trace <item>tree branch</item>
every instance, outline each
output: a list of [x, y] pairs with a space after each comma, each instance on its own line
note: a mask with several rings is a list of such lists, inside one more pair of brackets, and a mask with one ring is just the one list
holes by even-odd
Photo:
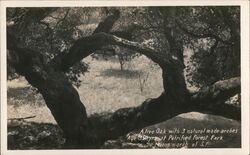
[[104, 46], [107, 45], [118, 45], [138, 52], [145, 55], [153, 61], [160, 65], [162, 67], [168, 65], [175, 65], [183, 67], [181, 62], [180, 64], [179, 59], [176, 59], [169, 54], [157, 52], [151, 47], [145, 45], [141, 43], [131, 41], [124, 39], [105, 33], [99, 33], [91, 36], [85, 37], [78, 40], [73, 45], [68, 53], [63, 53], [59, 55], [52, 60], [50, 64], [54, 66], [57, 70], [67, 71], [68, 68], [72, 66], [77, 62], [88, 56], [94, 52], [92, 51], [99, 50]]
[[[116, 138], [133, 130], [141, 128], [169, 119], [177, 115], [185, 112], [194, 111], [219, 115], [238, 120], [240, 120], [240, 108], [224, 104], [225, 100], [236, 93], [240, 92], [240, 77], [219, 81], [209, 87], [203, 88], [195, 94], [191, 94], [191, 98], [186, 98], [186, 87], [183, 75], [183, 63], [181, 58], [182, 50], [182, 44], [175, 40], [174, 32], [176, 30], [172, 27], [165, 29], [165, 33], [170, 45], [170, 52], [160, 53], [151, 47], [141, 43], [135, 42], [109, 34], [114, 22], [119, 18], [114, 14], [109, 18], [111, 21], [109, 27], [105, 27], [105, 23], [99, 24], [93, 35], [79, 39], [74, 44], [70, 49], [68, 53], [62, 53], [52, 60], [49, 64], [45, 64], [41, 54], [38, 52], [23, 48], [19, 48], [16, 39], [8, 31], [7, 36], [7, 48], [10, 50], [8, 60], [15, 68], [18, 73], [24, 76], [32, 86], [36, 87], [43, 96], [47, 104], [59, 126], [63, 129], [68, 143], [75, 147], [81, 143], [80, 147], [86, 147], [92, 143], [96, 145], [96, 142], [103, 142], [108, 139]], [[67, 79], [64, 73], [70, 67], [95, 51], [101, 49], [107, 45], [116, 45], [124, 47], [140, 53], [146, 56], [161, 66], [163, 73], [164, 92], [157, 98], [147, 100], [137, 107], [125, 108], [120, 109], [113, 113], [108, 113], [92, 116], [88, 118], [86, 111], [77, 91]]]
[[17, 121], [28, 119], [35, 118], [37, 116], [35, 115], [26, 117], [16, 118], [10, 118], [7, 120], [19, 120]]
[[[236, 93], [235, 89], [239, 86], [239, 77], [221, 81], [219, 81], [210, 87], [209, 91], [205, 88], [199, 91], [197, 94], [203, 94], [206, 89], [206, 95], [201, 95], [198, 97], [193, 95], [191, 101], [186, 100], [187, 103], [181, 106], [171, 103], [173, 98], [163, 93], [157, 98], [145, 100], [139, 107], [122, 108], [118, 110], [113, 113], [96, 114], [89, 117], [91, 132], [92, 130], [92, 135], [95, 135], [101, 143], [107, 139], [114, 139], [131, 131], [138, 129], [167, 120], [179, 114], [194, 111], [210, 114], [222, 116], [227, 118], [236, 120], [240, 121], [241, 117], [241, 108], [231, 105], [222, 103], [221, 96], [224, 96], [226, 94], [225, 98], [235, 94]], [[211, 100], [208, 98], [209, 94], [214, 94], [214, 100]], [[219, 90], [221, 94], [215, 93]], [[201, 101], [205, 101], [201, 103]]]
[[[82, 147], [86, 147], [92, 143], [102, 142], [108, 139], [116, 138], [132, 130], [137, 129], [163, 121], [185, 112], [194, 111], [198, 111], [206, 113], [210, 113], [224, 116], [229, 118], [238, 119], [240, 114], [239, 108], [234, 108], [230, 106], [221, 104], [215, 104], [234, 94], [239, 90], [240, 81], [239, 77], [217, 82], [207, 89], [201, 89], [201, 91], [195, 94], [193, 94], [191, 100], [186, 100], [184, 104], [176, 104], [176, 99], [167, 92], [162, 93], [158, 98], [147, 100], [140, 106], [136, 107], [120, 109], [113, 113], [97, 115], [87, 118], [85, 108], [81, 101], [77, 92], [67, 80], [62, 72], [55, 71], [53, 67], [47, 65], [43, 66], [43, 62], [39, 58], [38, 52], [31, 51], [28, 49], [21, 49], [16, 46], [10, 46], [13, 42], [8, 38], [8, 46], [15, 56], [11, 57], [18, 57], [17, 61], [13, 64], [20, 74], [24, 75], [30, 84], [38, 88], [45, 100], [47, 105], [50, 109], [57, 122], [64, 132], [68, 140], [76, 140], [77, 143], [71, 141], [72, 147], [76, 147], [77, 144], [82, 144]], [[85, 50], [76, 51], [75, 49], [73, 55], [76, 54], [83, 55], [82, 51], [97, 49], [108, 44], [114, 44], [129, 48], [140, 52], [160, 64], [165, 69], [166, 65], [173, 68], [169, 74], [175, 69], [179, 62], [170, 55], [161, 55], [151, 48], [139, 43], [130, 41], [105, 33], [100, 33], [78, 40], [76, 44]], [[178, 78], [173, 77], [173, 81], [178, 81]], [[179, 71], [173, 73], [175, 76]], [[163, 70], [165, 73], [169, 70]], [[73, 58], [69, 56], [68, 59]], [[75, 61], [77, 59], [73, 57]], [[184, 96], [179, 96], [180, 98]]]
[[198, 111], [203, 113], [207, 113], [216, 115], [220, 115], [229, 118], [237, 120], [241, 120], [241, 108], [233, 105], [225, 104], [225, 101], [234, 95], [238, 93], [240, 93], [240, 77], [233, 77], [235, 78], [226, 79], [228, 80], [219, 81], [208, 87], [203, 88], [198, 92], [191, 95], [190, 106], [190, 108], [194, 111]]
[[133, 130], [135, 130], [167, 120], [181, 113], [187, 112], [187, 108], [183, 107], [178, 107], [178, 105], [174, 105], [172, 100], [163, 93], [157, 98], [145, 100], [139, 107], [122, 108], [118, 110], [113, 113], [108, 113], [92, 115], [89, 118], [92, 134], [96, 136], [101, 143], [108, 139], [115, 139], [122, 135], [123, 135]]
[[191, 96], [191, 100], [198, 102], [204, 102], [207, 100], [225, 100], [234, 95], [240, 92], [240, 77], [235, 77], [225, 80], [219, 81], [208, 87], [203, 88], [198, 92], [194, 94]]
[[124, 39], [131, 40], [132, 40], [133, 36], [133, 32], [140, 27], [137, 26], [139, 25], [134, 24], [132, 25], [127, 29], [122, 31], [112, 31], [108, 33]]

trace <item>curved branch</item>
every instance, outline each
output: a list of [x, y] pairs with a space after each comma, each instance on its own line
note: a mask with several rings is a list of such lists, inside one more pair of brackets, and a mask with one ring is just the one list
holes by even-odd
[[[40, 91], [58, 124], [63, 130], [69, 143], [75, 148], [77, 144], [81, 147], [86, 147], [90, 144], [98, 141], [102, 142], [107, 139], [116, 138], [130, 131], [160, 122], [164, 120], [169, 119], [179, 114], [194, 110], [206, 111], [210, 110], [217, 114], [227, 117], [236, 115], [238, 119], [239, 111], [233, 112], [233, 108], [217, 103], [225, 100], [226, 98], [240, 90], [240, 79], [238, 78], [220, 81], [207, 88], [201, 89], [201, 91], [192, 95], [190, 100], [184, 97], [183, 90], [185, 91], [185, 82], [183, 85], [183, 76], [182, 72], [183, 68], [182, 61], [171, 52], [164, 53], [160, 53], [151, 47], [144, 44], [127, 40], [110, 34], [105, 33], [105, 29], [101, 32], [98, 31], [91, 36], [85, 37], [76, 41], [69, 51], [70, 52], [60, 54], [49, 63], [45, 64], [41, 54], [32, 50], [23, 48], [19, 48], [15, 39], [8, 31], [7, 42], [7, 48], [10, 50], [8, 60], [14, 66], [18, 73], [25, 76], [29, 83]], [[127, 108], [120, 109], [113, 113], [92, 116], [88, 119], [86, 111], [77, 91], [67, 79], [63, 72], [73, 65], [92, 53], [96, 50], [101, 49], [107, 45], [117, 45], [134, 50], [143, 54], [161, 66], [163, 73], [164, 88], [165, 90], [158, 98], [147, 100], [141, 105], [137, 107]], [[170, 45], [174, 47], [177, 43], [173, 39]], [[167, 35], [170, 35], [170, 31], [168, 30]], [[171, 49], [176, 50], [176, 48]]]
[[233, 105], [225, 104], [225, 101], [234, 95], [240, 93], [240, 87], [241, 89], [240, 82], [240, 77], [233, 77], [235, 78], [226, 79], [228, 80], [219, 81], [208, 87], [202, 88], [199, 92], [195, 93], [191, 96], [190, 104], [190, 108], [195, 111], [199, 111], [199, 112], [212, 114], [219, 115], [229, 118], [237, 120], [241, 120], [241, 108]]
[[183, 104], [188, 95], [186, 87], [185, 80], [183, 74], [183, 64], [181, 60], [180, 60], [174, 55], [172, 55], [176, 53], [164, 53], [156, 52], [153, 48], [141, 43], [131, 41], [114, 36], [109, 34], [103, 33], [99, 33], [88, 37], [83, 38], [75, 42], [75, 43], [70, 50], [70, 52], [66, 54], [63, 53], [54, 59], [49, 65], [52, 65], [56, 70], [67, 71], [67, 69], [84, 58], [93, 53], [92, 51], [100, 50], [103, 46], [108, 45], [118, 45], [132, 50], [140, 53], [146, 56], [153, 61], [159, 65], [162, 69], [163, 81], [164, 89], [168, 96], [171, 96], [172, 99], [175, 100], [175, 104]]
[[219, 81], [208, 87], [203, 88], [198, 92], [194, 94], [191, 96], [191, 100], [198, 102], [203, 102], [210, 99], [217, 100], [223, 100], [227, 99], [232, 96], [240, 92], [240, 77], [235, 77], [225, 80]]
[[57, 70], [66, 71], [77, 62], [81, 61], [84, 58], [88, 56], [94, 52], [92, 51], [99, 50], [104, 46], [109, 45], [118, 45], [138, 52], [145, 55], [153, 61], [160, 65], [162, 67], [169, 65], [178, 66], [183, 68], [183, 66], [181, 62], [173, 56], [169, 54], [165, 53], [156, 52], [153, 48], [141, 43], [131, 41], [121, 38], [105, 33], [101, 32], [103, 33], [98, 33], [91, 36], [85, 37], [78, 40], [73, 45], [68, 53], [63, 53], [54, 58], [50, 63], [50, 65], [53, 65]]
[[139, 25], [133, 24], [127, 29], [122, 31], [112, 31], [108, 34], [111, 34], [124, 39], [131, 40], [132, 40], [133, 36], [133, 32], [140, 27], [137, 26]]
[[[191, 101], [187, 100], [182, 105], [176, 104], [176, 100], [170, 95], [166, 95], [170, 92], [162, 93], [158, 98], [147, 100], [141, 105], [137, 107], [127, 108], [120, 109], [113, 113], [97, 115], [87, 118], [85, 108], [81, 101], [77, 92], [67, 80], [62, 72], [55, 71], [51, 66], [43, 65], [40, 59], [36, 59], [37, 53], [28, 49], [20, 49], [15, 46], [10, 46], [12, 51], [14, 52], [13, 55], [17, 54], [18, 60], [14, 65], [16, 69], [20, 68], [22, 70], [16, 70], [21, 74], [25, 76], [29, 83], [38, 88], [42, 94], [47, 104], [56, 120], [65, 133], [67, 140], [74, 148], [78, 146], [83, 148], [97, 142], [101, 143], [108, 139], [116, 138], [130, 131], [160, 122], [171, 118], [179, 114], [191, 111], [198, 111], [206, 113], [210, 112], [230, 118], [239, 119], [240, 111], [227, 105], [213, 104], [235, 93], [234, 89], [238, 90], [239, 86], [239, 77], [217, 82], [208, 89], [203, 89], [192, 96]], [[108, 43], [115, 44], [139, 51], [156, 61], [160, 60], [164, 64], [172, 66], [174, 62], [171, 57], [159, 57], [158, 53], [151, 48], [139, 43], [129, 41], [104, 33], [100, 33], [92, 36], [96, 42], [95, 47], [101, 46]], [[201, 101], [212, 102], [212, 104], [199, 104]], [[79, 45], [84, 41], [84, 45], [86, 40], [79, 40]], [[209, 96], [213, 98], [213, 101], [209, 100]], [[92, 43], [88, 42], [90, 45], [94, 45]]]
[[[211, 89], [206, 89], [204, 88], [194, 95], [193, 95], [191, 100], [186, 100], [184, 105], [180, 106], [171, 102], [175, 102], [172, 97], [167, 95], [168, 94], [163, 93], [157, 98], [145, 100], [141, 105], [137, 107], [123, 108], [118, 110], [113, 113], [96, 114], [89, 117], [90, 124], [91, 130], [95, 136], [99, 138], [101, 143], [107, 139], [114, 139], [129, 132], [133, 130], [139, 129], [162, 121], [167, 120], [179, 114], [188, 112], [195, 111], [208, 114], [219, 115], [230, 119], [239, 120], [241, 119], [241, 108], [229, 104], [225, 104], [221, 98], [228, 98], [235, 94], [239, 92], [239, 77], [217, 82], [213, 85], [209, 87]], [[210, 99], [212, 93], [214, 100]], [[220, 93], [217, 92], [220, 91]]]
[[89, 121], [91, 122], [90, 127], [91, 125], [91, 130], [101, 143], [108, 139], [115, 139], [133, 130], [139, 129], [147, 126], [155, 124], [174, 117], [179, 114], [183, 113], [188, 112], [188, 109], [184, 107], [179, 107], [172, 102], [174, 102], [171, 98], [166, 96], [164, 92], [157, 98], [145, 100], [139, 107], [122, 108], [112, 113], [97, 114], [89, 117]]

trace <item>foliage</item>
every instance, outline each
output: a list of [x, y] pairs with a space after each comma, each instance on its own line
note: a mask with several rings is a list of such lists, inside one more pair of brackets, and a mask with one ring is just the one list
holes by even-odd
[[[56, 121], [64, 132], [66, 139], [66, 146], [71, 147], [87, 147], [92, 145], [93, 141], [103, 141], [126, 134], [132, 130], [144, 127], [176, 116], [182, 113], [192, 111], [208, 112], [239, 120], [241, 112], [239, 107], [234, 107], [224, 104], [225, 100], [240, 91], [240, 77], [236, 77], [226, 80], [222, 80], [227, 77], [239, 75], [240, 42], [239, 17], [237, 7], [184, 7], [133, 7], [125, 9], [119, 8], [22, 8], [14, 9], [8, 19], [8, 25], [7, 46], [10, 51], [8, 58], [19, 74], [24, 76], [32, 86], [38, 88]], [[112, 113], [88, 117], [85, 107], [79, 96], [78, 91], [70, 84], [72, 83], [78, 87], [81, 82], [79, 78], [87, 71], [88, 65], [80, 61], [98, 50], [105, 53], [111, 49], [119, 58], [122, 71], [125, 60], [130, 60], [138, 55], [133, 53], [138, 52], [143, 54], [159, 65], [162, 70], [164, 92], [157, 98], [145, 100], [139, 107], [122, 108]], [[186, 81], [195, 86], [203, 88], [198, 92], [192, 94], [187, 90]], [[140, 81], [140, 88], [142, 93], [148, 76]], [[37, 134], [47, 138], [49, 133], [44, 132]], [[186, 64], [186, 79], [182, 74]], [[36, 142], [39, 137], [28, 137]], [[103, 135], [104, 132], [110, 132], [111, 130], [114, 134]], [[202, 87], [212, 84], [217, 80], [221, 80], [209, 87]], [[118, 45], [135, 51], [117, 47]], [[110, 44], [115, 46], [105, 46]], [[153, 112], [155, 116], [151, 117]], [[191, 59], [191, 61], [184, 60]]]
[[[240, 59], [239, 39], [237, 35], [239, 35], [239, 7], [168, 7], [168, 9], [161, 7], [121, 7], [117, 8], [121, 13], [121, 17], [115, 24], [112, 31], [131, 31], [131, 40], [142, 42], [160, 52], [167, 52], [170, 48], [164, 32], [165, 28], [175, 24], [175, 20], [178, 21], [176, 27], [176, 34], [177, 40], [182, 40], [185, 48], [184, 55], [187, 51], [191, 57], [186, 69], [187, 73], [187, 81], [198, 87], [210, 84], [218, 80], [239, 75]], [[40, 21], [32, 21], [28, 14], [33, 8], [8, 8], [7, 19], [9, 23], [14, 22], [21, 22], [24, 18], [28, 18], [29, 23], [27, 28], [19, 35], [19, 39], [23, 41], [23, 46], [28, 47], [41, 52], [45, 56], [47, 61], [51, 60], [57, 54], [63, 52], [67, 52], [76, 39], [86, 36], [91, 34], [100, 21], [110, 14], [112, 7], [94, 8], [54, 8], [54, 11], [50, 12], [45, 7], [43, 11], [47, 15]], [[135, 53], [127, 52], [124, 48], [113, 46], [108, 46], [101, 51], [97, 51], [93, 58], [102, 57], [106, 59], [111, 56], [117, 57], [123, 70], [124, 63], [140, 55]], [[67, 74], [69, 80], [78, 87], [80, 84], [79, 77], [87, 71], [88, 65], [83, 62], [80, 62], [73, 66]], [[8, 77], [11, 79], [16, 77], [11, 67], [8, 67]], [[174, 20], [171, 14], [175, 15]]]
[[60, 129], [57, 125], [43, 123], [39, 123], [31, 122], [23, 120], [11, 120], [9, 121], [8, 122], [8, 149], [53, 149], [58, 148], [58, 149], [62, 148], [63, 144], [65, 140], [63, 137], [62, 131]]
[[[83, 31], [81, 25], [85, 24], [86, 25], [90, 23], [96, 22], [98, 18], [89, 19], [91, 12], [99, 9], [83, 8], [85, 9], [77, 8], [57, 8], [56, 11], [49, 14], [43, 19], [40, 21], [31, 22], [23, 32], [19, 34], [19, 40], [22, 40], [22, 46], [30, 48], [39, 52], [44, 55], [46, 62], [48, 62], [57, 55], [62, 52], [67, 52], [76, 39], [90, 34], [94, 27], [89, 27]], [[87, 71], [88, 66], [85, 62], [80, 62], [75, 65], [71, 67], [67, 74], [68, 78], [71, 82], [77, 86], [81, 85], [80, 84], [80, 80], [78, 78], [80, 75]], [[16, 9], [10, 8], [12, 9], [8, 9], [8, 22], [19, 22], [23, 21], [24, 15], [28, 16], [30, 10], [35, 9], [33, 8], [29, 9], [25, 8]], [[8, 66], [8, 76], [10, 80], [16, 77], [12, 68]], [[23, 14], [23, 16], [19, 17], [18, 14]]]
[[240, 75], [240, 61], [239, 28], [240, 24], [239, 7], [184, 7], [179, 9], [179, 16], [178, 20], [180, 21], [181, 27], [185, 29], [183, 34], [185, 35], [183, 38], [185, 43], [186, 51], [186, 55], [190, 55], [190, 59], [187, 65], [188, 74], [187, 75], [188, 80], [194, 85], [198, 87], [206, 86], [211, 84], [219, 80], [225, 79], [231, 77]]

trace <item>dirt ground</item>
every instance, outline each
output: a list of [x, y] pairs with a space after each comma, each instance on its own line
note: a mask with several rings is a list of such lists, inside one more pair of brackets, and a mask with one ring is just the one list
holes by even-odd
[[[81, 99], [86, 107], [88, 115], [109, 111], [114, 111], [120, 108], [140, 105], [145, 99], [158, 97], [163, 90], [161, 74], [159, 67], [145, 57], [141, 56], [125, 64], [125, 70], [120, 70], [119, 62], [115, 60], [110, 61], [100, 60], [92, 60], [91, 56], [83, 60], [90, 65], [90, 70], [85, 75], [81, 77], [82, 85], [78, 89]], [[142, 133], [141, 130], [134, 131], [115, 140], [109, 140], [100, 148], [165, 148], [216, 147], [240, 147], [240, 143], [241, 139], [240, 135], [240, 122], [238, 122], [221, 117], [192, 112], [193, 113], [182, 114], [174, 118], [158, 124], [145, 128], [151, 131], [158, 132], [157, 134], [147, 133]], [[8, 133], [8, 149], [58, 149], [62, 148], [64, 141], [62, 132], [58, 127], [49, 110], [46, 106], [41, 95], [35, 93], [23, 77], [8, 82], [7, 99]], [[188, 140], [185, 144], [177, 146], [178, 140], [171, 140], [169, 132], [175, 129], [181, 130], [200, 130], [217, 129], [220, 131], [232, 129], [237, 130], [237, 132], [228, 134], [226, 133], [213, 135], [218, 137], [222, 136], [222, 139], [217, 140], [211, 139], [212, 134], [197, 134], [197, 136], [209, 136], [208, 142], [207, 146], [193, 145], [197, 142], [192, 135], [192, 140]], [[181, 136], [181, 133], [171, 134]], [[26, 119], [19, 119], [19, 118], [31, 117]], [[203, 141], [200, 139], [199, 143]]]

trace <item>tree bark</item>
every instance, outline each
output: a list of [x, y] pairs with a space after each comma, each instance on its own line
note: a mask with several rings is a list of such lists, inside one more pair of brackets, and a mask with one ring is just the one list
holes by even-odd
[[191, 95], [191, 101], [192, 105], [189, 106], [192, 107], [194, 111], [200, 111], [200, 112], [223, 116], [232, 119], [240, 121], [241, 119], [241, 108], [234, 105], [231, 105], [225, 104], [225, 101], [236, 94], [240, 93], [241, 87], [240, 77], [236, 77], [225, 80], [219, 81], [208, 87], [204, 87], [199, 91]]
[[[201, 111], [207, 108], [209, 106], [194, 106], [186, 100], [180, 105], [176, 103], [176, 99], [172, 96], [167, 94], [168, 92], [163, 93], [161, 96], [155, 99], [145, 101], [142, 105], [138, 107], [121, 109], [112, 114], [93, 116], [88, 119], [84, 106], [80, 100], [77, 92], [71, 84], [67, 80], [64, 74], [55, 70], [49, 65], [44, 65], [43, 59], [41, 57], [37, 52], [26, 49], [17, 48], [11, 50], [11, 57], [16, 58], [17, 62], [9, 60], [19, 74], [25, 76], [29, 83], [38, 89], [41, 93], [58, 124], [64, 132], [68, 143], [73, 147], [81, 146], [86, 147], [98, 139], [99, 143], [111, 138], [117, 138], [117, 137], [135, 129], [141, 128], [173, 117], [179, 114], [193, 110]], [[229, 79], [231, 80], [216, 83], [208, 89], [204, 89], [192, 96], [191, 101], [194, 103], [205, 101], [210, 101], [210, 96], [214, 101], [235, 94], [239, 89], [239, 78]], [[95, 38], [100, 36], [99, 41], [102, 42], [116, 44], [134, 49], [151, 58], [156, 62], [159, 60], [158, 53], [147, 47], [143, 47], [141, 44], [128, 41], [103, 33], [94, 35]], [[166, 57], [160, 62], [166, 65], [176, 65], [171, 62], [177, 63], [170, 58]], [[237, 116], [232, 118], [238, 118], [239, 113], [234, 113], [229, 116]], [[176, 72], [171, 72], [168, 74], [176, 75]], [[163, 76], [164, 80], [169, 80], [164, 79], [168, 76]], [[216, 112], [221, 115], [223, 115], [223, 113]], [[225, 116], [229, 117], [227, 112]]]
[[[127, 40], [107, 33], [111, 28], [105, 29], [106, 32], [96, 31], [93, 35], [79, 39], [75, 43], [70, 49], [68, 53], [64, 53], [57, 56], [51, 62], [46, 63], [40, 53], [26, 48], [22, 48], [18, 46], [18, 42], [12, 34], [8, 33], [7, 39], [8, 57], [8, 62], [15, 68], [17, 73], [24, 76], [31, 85], [37, 88], [42, 95], [47, 105], [58, 124], [63, 131], [67, 140], [67, 148], [91, 148], [92, 144], [102, 143], [108, 139], [113, 139], [125, 134], [130, 131], [148, 126], [171, 118], [179, 114], [190, 111], [206, 111], [210, 110], [216, 114], [235, 119], [240, 119], [240, 113], [239, 109], [223, 105], [226, 98], [240, 91], [240, 82], [239, 78], [232, 79], [216, 83], [209, 88], [205, 88], [195, 94], [189, 94], [186, 88], [185, 80], [183, 74], [183, 61], [180, 56], [183, 52], [181, 47], [173, 34], [173, 27], [166, 29], [165, 34], [169, 41], [170, 48], [170, 52], [162, 53], [156, 51], [153, 48], [140, 43]], [[162, 69], [163, 75], [164, 92], [157, 98], [147, 100], [137, 107], [125, 108], [120, 109], [113, 113], [108, 113], [96, 115], [87, 118], [87, 114], [84, 105], [81, 101], [77, 91], [67, 79], [64, 72], [70, 67], [92, 53], [96, 50], [100, 50], [104, 45], [116, 45], [124, 47], [140, 53], [146, 56], [159, 65]], [[219, 107], [217, 101], [221, 102]], [[217, 108], [209, 108], [213, 106]]]
[[[209, 89], [204, 88], [200, 91], [196, 93], [191, 95], [191, 100], [186, 100], [182, 106], [177, 105], [172, 103], [176, 101], [172, 97], [167, 95], [163, 93], [157, 98], [147, 100], [137, 107], [123, 108], [118, 110], [113, 113], [108, 113], [92, 115], [89, 119], [91, 123], [90, 125], [93, 133], [91, 134], [98, 136], [99, 141], [103, 142], [108, 139], [114, 139], [131, 131], [138, 129], [170, 119], [180, 114], [193, 111], [222, 116], [227, 118], [236, 120], [240, 122], [241, 114], [241, 108], [231, 105], [227, 105], [220, 99], [226, 97], [224, 96], [230, 97], [238, 93], [240, 85], [239, 78], [240, 77], [236, 77], [213, 84]], [[205, 95], [197, 95], [204, 93], [203, 89], [207, 89]], [[214, 93], [213, 97], [209, 96]], [[213, 100], [210, 99], [213, 98]]]
[[84, 106], [80, 100], [79, 95], [77, 91], [67, 79], [65, 75], [61, 72], [56, 72], [53, 68], [45, 66], [43, 60], [42, 56], [37, 52], [33, 51], [29, 49], [23, 49], [18, 47], [9, 51], [8, 63], [11, 63], [15, 69], [17, 73], [25, 77], [28, 82], [33, 86], [37, 88], [42, 95], [47, 105], [59, 126], [64, 132], [67, 142], [68, 146], [72, 146], [76, 147], [81, 146], [86, 146], [88, 137], [88, 123], [87, 114]]

